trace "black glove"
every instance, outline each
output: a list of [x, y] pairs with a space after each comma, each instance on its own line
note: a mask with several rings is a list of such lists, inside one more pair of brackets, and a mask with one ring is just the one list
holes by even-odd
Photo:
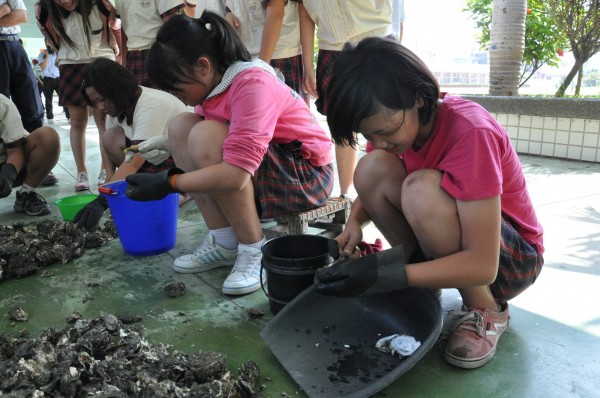
[[89, 203], [80, 210], [74, 217], [73, 222], [77, 224], [77, 226], [86, 229], [90, 229], [96, 226], [103, 215], [108, 206], [107, 199], [103, 196], [99, 196], [95, 199]]
[[175, 174], [181, 174], [185, 172], [178, 168], [172, 168], [155, 174], [143, 173], [138, 173], [130, 175], [126, 178], [128, 185], [126, 192], [126, 196], [133, 200], [142, 201], [148, 201], [161, 199], [171, 193], [179, 192], [170, 185], [169, 178], [170, 177]]
[[328, 267], [318, 269], [315, 276], [316, 291], [322, 294], [343, 297], [365, 296], [392, 291], [408, 287], [404, 258], [403, 246], [397, 246], [392, 248], [359, 258], [346, 260]]
[[6, 197], [10, 195], [12, 191], [13, 185], [17, 177], [17, 171], [14, 165], [7, 163], [5, 163], [0, 166], [0, 198]]

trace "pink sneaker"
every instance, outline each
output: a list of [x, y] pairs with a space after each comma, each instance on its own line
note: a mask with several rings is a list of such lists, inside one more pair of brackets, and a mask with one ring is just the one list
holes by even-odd
[[490, 361], [495, 354], [497, 342], [508, 326], [509, 320], [508, 304], [502, 304], [502, 308], [500, 312], [474, 307], [463, 307], [463, 312], [457, 313], [462, 316], [450, 337], [445, 352], [445, 358], [447, 362], [458, 367], [470, 369], [481, 367]]
[[88, 175], [86, 171], [80, 171], [82, 172], [78, 172], [78, 173], [74, 187], [76, 191], [80, 191], [89, 190], [89, 180]]

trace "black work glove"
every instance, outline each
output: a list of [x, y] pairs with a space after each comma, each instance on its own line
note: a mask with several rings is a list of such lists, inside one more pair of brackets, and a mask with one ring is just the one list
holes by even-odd
[[170, 168], [170, 169], [155, 174], [143, 173], [138, 173], [130, 175], [126, 178], [128, 185], [126, 192], [126, 196], [133, 200], [144, 201], [158, 200], [163, 198], [167, 195], [171, 193], [179, 192], [172, 187], [169, 182], [169, 177], [175, 174], [182, 174], [185, 172], [178, 168]]
[[81, 227], [85, 229], [91, 229], [96, 226], [103, 215], [108, 206], [106, 198], [100, 195], [95, 199], [82, 208], [75, 216], [72, 223], [76, 223], [78, 227]]
[[405, 269], [404, 252], [402, 246], [398, 246], [359, 258], [344, 260], [331, 266], [318, 269], [315, 275], [314, 282], [316, 286], [316, 291], [322, 294], [343, 297], [365, 296], [388, 292], [408, 287], [407, 277]]
[[17, 171], [14, 165], [7, 163], [5, 163], [0, 166], [0, 199], [9, 196], [12, 191], [13, 185], [17, 177]]

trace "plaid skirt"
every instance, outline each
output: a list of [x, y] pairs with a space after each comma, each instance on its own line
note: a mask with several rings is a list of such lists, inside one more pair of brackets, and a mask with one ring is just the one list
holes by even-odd
[[88, 64], [65, 64], [63, 65], [59, 65], [60, 78], [59, 83], [59, 106], [88, 106], [81, 95], [80, 91], [82, 83]]
[[337, 58], [341, 55], [341, 51], [323, 50], [318, 50], [318, 56], [316, 74], [317, 92], [319, 97], [315, 102], [316, 110], [323, 115], [327, 115], [327, 108], [325, 96], [330, 82], [334, 65]]
[[[154, 174], [175, 167], [175, 162], [172, 156], [170, 156], [164, 161], [160, 165], [155, 165], [147, 161], [146, 160], [138, 170], [137, 173], [147, 173]], [[130, 147], [132, 145], [138, 145], [144, 141], [140, 140], [132, 140], [126, 137], [125, 136], [125, 141], [126, 147]]]
[[256, 174], [255, 191], [255, 199], [258, 212], [261, 218], [271, 218], [283, 216], [293, 212], [300, 212], [321, 206], [326, 203], [333, 189], [334, 175], [333, 165], [329, 164], [325, 166], [314, 166], [307, 160], [303, 159], [300, 152], [301, 142], [296, 140], [288, 144], [277, 144], [271, 143]]
[[490, 286], [491, 292], [498, 302], [505, 302], [517, 296], [534, 283], [540, 272], [544, 262], [542, 255], [539, 255], [536, 247], [529, 244], [525, 241], [517, 231], [509, 218], [503, 215], [501, 230], [501, 243], [498, 273], [496, 279]]
[[308, 103], [309, 98], [308, 94], [302, 91], [303, 75], [303, 67], [302, 54], [296, 56], [287, 58], [275, 59], [271, 60], [270, 65], [275, 68], [279, 69], [284, 76], [286, 85], [287, 85], [297, 93]]
[[146, 71], [145, 62], [146, 64], [146, 58], [149, 50], [132, 50], [127, 52], [126, 64], [126, 68], [133, 73], [137, 80], [137, 84], [147, 87], [155, 88], [155, 85], [151, 81]]

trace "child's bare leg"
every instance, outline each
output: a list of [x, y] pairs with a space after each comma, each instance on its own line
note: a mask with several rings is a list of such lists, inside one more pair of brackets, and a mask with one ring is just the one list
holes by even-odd
[[77, 169], [78, 172], [87, 171], [86, 162], [85, 163], [86, 148], [85, 135], [88, 119], [87, 106], [68, 106], [71, 121], [70, 128], [70, 141], [73, 154]]
[[99, 108], [93, 107], [93, 114], [94, 120], [98, 130], [99, 136], [99, 144], [100, 148], [101, 160], [100, 170], [106, 170], [106, 181], [110, 181], [112, 177], [116, 168], [116, 163], [112, 162], [105, 148], [104, 141], [106, 140], [105, 135], [105, 115], [101, 112]]
[[[222, 146], [228, 127], [220, 122], [206, 121], [191, 112], [176, 117], [169, 128], [169, 144], [177, 166], [186, 171], [192, 171], [222, 162]], [[252, 184], [248, 184], [242, 191], [216, 195], [192, 194], [202, 214], [207, 227], [212, 230], [231, 226], [242, 243], [253, 243], [262, 239], [262, 231], [255, 206]]]
[[382, 233], [391, 246], [403, 244], [407, 259], [418, 249], [416, 238], [402, 211], [401, 205], [402, 181], [407, 177], [402, 161], [396, 156], [383, 151], [373, 151], [362, 158], [358, 163], [355, 174], [355, 185], [362, 205], [368, 213], [371, 219]]
[[53, 167], [57, 164], [60, 152], [60, 140], [58, 135], [55, 130], [46, 126], [37, 129], [27, 137], [25, 148], [26, 160], [25, 167], [27, 172], [24, 183], [32, 187], [38, 187], [42, 181]]
[[[426, 257], [433, 259], [447, 256], [462, 250], [462, 233], [458, 214], [457, 201], [441, 188], [442, 173], [436, 170], [429, 169], [412, 172], [403, 183], [403, 205], [404, 213], [416, 236], [422, 250]], [[459, 288], [465, 306], [470, 307], [488, 308], [495, 311], [498, 307], [488, 285]]]
[[340, 195], [346, 195], [352, 193], [353, 183], [353, 178], [356, 165], [357, 155], [357, 150], [349, 146], [345, 146], [335, 145], [336, 164], [340, 186]]
[[[106, 155], [106, 158], [110, 164], [119, 165], [123, 163], [125, 159], [125, 155], [123, 151], [125, 147], [125, 133], [122, 127], [114, 127], [105, 130], [103, 134], [103, 138], [102, 145], [104, 151]], [[110, 179], [107, 173], [107, 181], [111, 180]]]

